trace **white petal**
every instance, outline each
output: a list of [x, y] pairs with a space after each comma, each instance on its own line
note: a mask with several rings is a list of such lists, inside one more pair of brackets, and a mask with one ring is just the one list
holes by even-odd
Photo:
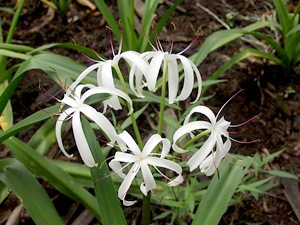
[[173, 187], [171, 186], [176, 186], [182, 183], [183, 183], [184, 179], [182, 175], [178, 175], [178, 176], [167, 184], [168, 186]]
[[[129, 75], [129, 84], [131, 89], [137, 97], [142, 98], [144, 98], [143, 93], [142, 95], [143, 83], [142, 85], [143, 76], [140, 70], [138, 69], [137, 69], [136, 65], [133, 65], [131, 68]], [[136, 84], [134, 86], [134, 79], [135, 77], [135, 82]], [[135, 87], [136, 85], [136, 89]]]
[[143, 151], [142, 150], [142, 155], [145, 156], [149, 155], [160, 142], [164, 143], [163, 144], [163, 150], [161, 156], [163, 158], [167, 155], [170, 149], [170, 142], [169, 140], [164, 138], [163, 140], [159, 134], [155, 134], [151, 136], [145, 145]]
[[188, 160], [187, 164], [190, 168], [190, 171], [192, 171], [198, 167], [202, 162], [209, 154], [214, 146], [216, 140], [214, 139], [213, 135], [210, 135], [210, 136], [201, 148]]
[[85, 92], [82, 96], [82, 100], [84, 103], [84, 100], [91, 96], [91, 95], [105, 93], [119, 96], [126, 100], [130, 105], [130, 109], [128, 114], [132, 113], [133, 109], [132, 105], [132, 101], [127, 94], [126, 94], [122, 91], [118, 89], [110, 87], [106, 87], [102, 86], [103, 87], [96, 87], [89, 90]]
[[63, 104], [67, 105], [71, 107], [76, 108], [78, 107], [78, 102], [72, 98], [68, 96], [65, 94], [64, 97], [60, 102]]
[[125, 143], [126, 143], [130, 150], [131, 151], [137, 156], [141, 156], [141, 152], [138, 146], [134, 140], [131, 136], [127, 131], [125, 131], [118, 135]]
[[[102, 76], [102, 83], [104, 87], [110, 87], [115, 88], [114, 82], [113, 79], [112, 69], [111, 60], [109, 60], [105, 62], [101, 69]], [[113, 95], [107, 100], [105, 100], [113, 109], [118, 110], [122, 109], [122, 107], [119, 101], [118, 97]]]
[[209, 129], [211, 128], [211, 124], [209, 122], [203, 121], [194, 121], [196, 122], [191, 122], [184, 125], [177, 130], [176, 131], [173, 136], [173, 143], [172, 147], [175, 152], [182, 153], [186, 152], [189, 150], [184, 150], [177, 146], [176, 142], [184, 135], [191, 132], [192, 131], [200, 129]]
[[173, 104], [177, 95], [178, 90], [179, 80], [178, 67], [176, 59], [172, 60], [170, 60], [168, 64], [168, 89], [169, 95], [168, 93], [169, 100], [169, 104]]
[[127, 193], [131, 185], [133, 180], [138, 172], [140, 168], [140, 163], [135, 163], [130, 170], [121, 184], [118, 190], [118, 197], [122, 200], [123, 200], [124, 205], [129, 203], [125, 200], [125, 198]]
[[81, 109], [80, 109], [83, 114], [84, 114], [90, 119], [96, 123], [99, 127], [108, 137], [112, 143], [116, 143], [115, 142], [117, 138], [117, 134], [114, 127], [111, 123], [103, 114], [96, 111], [93, 107], [86, 105], [82, 105]]
[[86, 165], [90, 167], [94, 167], [98, 165], [95, 162], [91, 152], [87, 141], [81, 125], [80, 114], [80, 112], [79, 111], [75, 111], [72, 120], [72, 126], [75, 140], [78, 150], [83, 161]]
[[176, 99], [178, 101], [182, 101], [187, 99], [190, 95], [193, 89], [194, 80], [194, 76], [192, 67], [189, 60], [185, 57], [181, 55], [178, 55], [179, 59], [180, 59], [184, 69], [184, 82], [182, 90], [180, 94]]
[[[153, 176], [149, 167], [145, 161], [142, 161], [141, 164], [141, 169], [143, 177], [145, 184], [146, 189], [146, 193], [150, 190], [152, 190], [156, 188], [156, 184]], [[141, 190], [142, 192], [142, 189]]]
[[152, 165], [165, 168], [173, 171], [177, 173], [177, 174], [181, 174], [182, 173], [182, 169], [180, 165], [174, 162], [167, 159], [160, 158], [154, 157], [149, 157], [151, 156], [147, 157], [146, 162], [150, 165]]
[[196, 99], [192, 102], [190, 103], [192, 104], [198, 101], [201, 95], [202, 87], [202, 80], [201, 75], [198, 69], [194, 63], [190, 60], [189, 59], [191, 66], [192, 66], [197, 78], [198, 84], [198, 91]]
[[74, 155], [73, 154], [71, 155], [67, 153], [63, 145], [62, 139], [61, 136], [61, 128], [63, 123], [65, 119], [71, 115], [76, 109], [70, 108], [66, 110], [58, 117], [55, 128], [57, 142], [59, 147], [66, 157], [70, 158]]
[[156, 87], [156, 84], [160, 69], [161, 68], [165, 53], [161, 52], [157, 52], [152, 59], [149, 68], [149, 72], [147, 76], [147, 80], [148, 88], [150, 91], [155, 91]]
[[124, 179], [127, 176], [125, 175], [127, 174], [123, 173], [123, 169], [128, 166], [129, 164], [123, 168], [122, 167], [120, 162], [113, 159], [113, 160], [110, 161], [109, 164], [108, 164], [111, 169], [115, 172], [122, 178]]
[[187, 124], [188, 123], [190, 118], [192, 115], [192, 114], [196, 113], [200, 113], [208, 117], [208, 118], [212, 124], [213, 125], [217, 124], [216, 123], [216, 118], [212, 110], [205, 106], [198, 106], [194, 107], [191, 111], [186, 117], [184, 121], [184, 124]]
[[117, 152], [115, 155], [115, 156], [114, 160], [116, 161], [123, 162], [127, 162], [132, 163], [137, 161], [138, 159], [138, 157], [134, 155], [127, 153], [121, 152]]
[[125, 52], [124, 52], [120, 55], [127, 61], [133, 62], [131, 63], [135, 65], [136, 65], [139, 70], [146, 76], [147, 76], [149, 64], [143, 59], [139, 53], [132, 51], [127, 51]]
[[81, 93], [84, 88], [90, 88], [88, 89], [92, 88], [96, 87], [95, 86], [91, 84], [84, 84], [86, 85], [80, 84], [82, 85], [78, 85], [75, 90], [74, 95], [75, 93], [75, 97], [80, 99], [81, 97]]
[[76, 86], [80, 83], [82, 79], [84, 79], [86, 75], [87, 75], [92, 71], [99, 67], [103, 62], [99, 62], [99, 63], [94, 64], [90, 66], [81, 73], [78, 77], [69, 87], [66, 92], [66, 95], [69, 96]]

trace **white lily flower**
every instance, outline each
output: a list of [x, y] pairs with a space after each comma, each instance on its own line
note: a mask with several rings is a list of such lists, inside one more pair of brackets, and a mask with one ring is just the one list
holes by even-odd
[[[162, 167], [174, 171], [179, 175], [175, 179], [171, 180], [168, 184], [168, 186], [174, 186], [178, 185], [183, 182], [182, 172], [182, 168], [176, 163], [165, 158], [169, 152], [170, 148], [170, 142], [168, 139], [164, 138], [157, 134], [152, 135], [145, 145], [142, 152], [128, 132], [124, 131], [123, 133], [119, 134], [119, 137], [126, 143], [129, 148], [130, 153], [121, 152], [117, 152], [113, 160], [109, 164], [112, 170], [114, 170], [118, 175], [124, 179], [118, 190], [118, 197], [122, 200], [124, 205], [127, 206], [133, 205], [136, 201], [129, 201], [125, 200], [126, 195], [137, 173], [141, 170], [142, 176], [144, 182], [140, 185], [140, 189], [142, 193], [146, 196], [148, 191], [156, 188], [156, 184], [153, 176], [149, 167], [149, 165], [153, 166], [162, 176], [168, 179], [157, 167]], [[163, 147], [162, 154], [152, 153], [155, 148], [161, 141]], [[122, 170], [131, 164], [133, 164], [127, 175]], [[121, 162], [127, 163], [122, 168]]]
[[[157, 88], [156, 85], [158, 78], [159, 73], [164, 63], [167, 63], [168, 69], [167, 80], [168, 78], [168, 91], [169, 105], [177, 101], [183, 101], [187, 99], [190, 95], [193, 89], [194, 81], [194, 73], [197, 79], [198, 85], [198, 93], [196, 99], [192, 102], [196, 102], [200, 98], [202, 86], [202, 81], [200, 73], [198, 69], [194, 63], [189, 59], [182, 55], [182, 54], [194, 44], [200, 35], [198, 33], [191, 43], [182, 51], [176, 54], [172, 53], [173, 45], [173, 41], [172, 39], [171, 47], [170, 51], [164, 51], [160, 42], [156, 36], [156, 48], [149, 42], [152, 47], [154, 51], [146, 52], [140, 55], [148, 62], [151, 60], [149, 66], [149, 70], [145, 77], [147, 84], [149, 90], [155, 92]], [[180, 84], [179, 79], [178, 60], [182, 64], [183, 68], [184, 81], [183, 82], [183, 88], [178, 96], [179, 84]], [[132, 74], [136, 76], [136, 83], [138, 94], [137, 96], [142, 96], [141, 88], [146, 85], [141, 84], [142, 78], [141, 74], [137, 72]], [[131, 83], [133, 83], [133, 75], [130, 79]]]
[[[81, 113], [91, 120], [95, 122], [99, 127], [107, 136], [110, 140], [111, 144], [115, 143], [117, 141], [123, 151], [126, 148], [123, 142], [121, 141], [116, 132], [115, 129], [108, 119], [101, 113], [97, 111], [92, 107], [84, 103], [86, 99], [93, 95], [102, 93], [115, 95], [124, 98], [131, 106], [130, 114], [132, 111], [132, 102], [130, 98], [123, 92], [119, 90], [114, 88], [104, 87], [96, 87], [92, 85], [78, 85], [75, 90], [76, 91], [71, 96], [65, 95], [64, 98], [59, 102], [70, 107], [63, 112], [62, 112], [58, 118], [55, 129], [56, 133], [57, 142], [64, 155], [70, 158], [72, 155], [68, 154], [64, 148], [61, 136], [61, 129], [63, 122], [71, 118], [72, 118], [72, 125], [75, 141], [81, 157], [83, 161], [87, 166], [92, 167], [96, 166], [95, 162], [92, 155], [84, 133], [82, 128], [80, 116]], [[82, 94], [83, 88], [91, 88], [88, 90]]]
[[[97, 63], [90, 66], [82, 72], [79, 76], [69, 88], [70, 90], [65, 94], [69, 95], [74, 88], [91, 72], [94, 70], [97, 70], [97, 82], [99, 87], [103, 86], [115, 88], [113, 76], [113, 68], [117, 69], [120, 59], [124, 59], [131, 67], [133, 66], [135, 67], [134, 72], [141, 74], [146, 74], [149, 66], [147, 62], [142, 58], [138, 52], [132, 51], [121, 52], [122, 46], [122, 35], [121, 37], [120, 46], [117, 54], [114, 53], [112, 42], [111, 45], [113, 56], [113, 58], [108, 60], [103, 59], [90, 45], [95, 54], [97, 55], [100, 61], [93, 59], [86, 55], [84, 56]], [[113, 96], [109, 99], [104, 101], [104, 113], [106, 110], [106, 106], [108, 105], [116, 110], [122, 109], [122, 108], [117, 96]]]
[[[190, 168], [190, 172], [200, 166], [201, 171], [206, 173], [209, 176], [213, 174], [220, 163], [221, 159], [225, 157], [231, 146], [231, 143], [227, 129], [229, 128], [230, 122], [226, 121], [223, 116], [218, 122], [217, 118], [221, 110], [219, 112], [216, 117], [214, 114], [208, 107], [204, 106], [197, 106], [188, 114], [184, 121], [184, 125], [177, 130], [174, 134], [173, 139], [173, 150], [180, 153], [186, 152], [186, 150], [181, 149], [176, 143], [178, 139], [188, 133], [190, 134], [193, 139], [194, 135], [190, 132], [197, 130], [206, 130], [210, 131], [210, 135], [203, 145], [201, 147], [189, 160], [187, 164]], [[199, 121], [189, 122], [190, 117], [195, 113], [200, 113], [204, 115], [208, 118], [210, 122], [204, 121]], [[222, 136], [227, 139], [225, 143], [223, 143]], [[216, 151], [214, 154], [213, 149], [216, 145]]]

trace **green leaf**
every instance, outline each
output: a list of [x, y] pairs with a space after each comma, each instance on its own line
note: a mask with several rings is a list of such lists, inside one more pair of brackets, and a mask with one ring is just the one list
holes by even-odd
[[193, 54], [190, 58], [196, 65], [198, 67], [207, 56], [208, 54], [226, 44], [242, 36], [243, 36], [244, 32], [248, 32], [256, 30], [267, 26], [271, 26], [273, 24], [270, 22], [258, 22], [250, 25], [242, 29], [221, 30], [213, 33], [209, 36], [206, 39], [197, 53]]
[[230, 166], [224, 159], [219, 168], [220, 176], [214, 175], [214, 176], [207, 189], [207, 191], [198, 207], [195, 217], [191, 225], [208, 224], [212, 225], [214, 224], [218, 224], [221, 218], [226, 211], [229, 203], [235, 191], [248, 169], [252, 162], [252, 158], [247, 157], [245, 160], [237, 160], [237, 164], [243, 165], [244, 167], [237, 165], [232, 166], [230, 170]]
[[2, 203], [4, 199], [8, 196], [9, 192], [9, 188], [3, 183], [0, 181], [0, 204]]
[[170, 210], [165, 212], [164, 212], [153, 218], [153, 220], [156, 220], [163, 219], [172, 213], [171, 212]]
[[104, 0], [94, 0], [95, 3], [98, 8], [102, 14], [105, 19], [112, 30], [118, 42], [120, 41], [120, 30], [118, 24], [109, 8], [105, 2]]
[[[38, 129], [30, 139], [30, 140], [28, 143], [28, 145], [32, 147], [34, 149], [40, 154], [42, 155], [46, 155], [50, 149], [53, 144], [55, 144], [56, 140], [55, 129], [56, 120], [52, 119], [49, 119], [43, 126]], [[63, 125], [64, 127], [61, 129], [63, 130], [65, 126], [65, 122]]]
[[286, 149], [281, 149], [283, 150], [278, 151], [267, 156], [263, 158], [261, 162], [261, 166], [262, 166], [268, 163], [274, 158], [282, 154]]
[[[59, 108], [59, 105], [54, 105], [56, 106], [52, 106], [45, 109], [45, 111], [41, 110], [27, 117], [16, 124], [4, 132], [0, 133], [0, 143], [4, 141], [11, 136], [12, 136], [25, 129], [48, 118], [51, 117], [51, 113], [57, 113]], [[46, 111], [50, 113], [48, 113], [44, 112]]]
[[97, 198], [100, 211], [101, 220], [103, 224], [127, 224], [125, 218], [124, 214], [121, 208], [119, 203], [114, 185], [111, 177], [105, 177], [111, 173], [107, 165], [100, 146], [96, 136], [88, 121], [85, 117], [82, 117], [82, 127], [93, 156], [95, 161], [102, 168], [90, 168]]
[[273, 2], [277, 10], [279, 20], [280, 24], [282, 27], [283, 35], [285, 36], [287, 34], [289, 23], [288, 11], [287, 10], [283, 0], [273, 0]]
[[46, 180], [58, 190], [62, 193], [78, 202], [82, 203], [88, 209], [100, 220], [99, 209], [95, 197], [77, 183], [76, 180], [57, 166], [50, 160], [46, 159], [25, 143], [14, 137], [10, 137], [12, 138], [7, 139], [4, 143], [10, 150], [16, 158], [34, 174], [39, 177], [41, 177]]
[[21, 197], [23, 204], [36, 224], [40, 224], [44, 225], [49, 224], [49, 225], [58, 224], [64, 224], [64, 223], [58, 214], [51, 200], [43, 188], [27, 169], [25, 166], [15, 159], [4, 159], [0, 161], [0, 180], [13, 190], [13, 191], [17, 196]]
[[287, 33], [285, 37], [287, 37], [299, 31], [300, 31], [300, 24], [299, 24], [296, 26]]
[[298, 177], [295, 175], [288, 172], [277, 170], [262, 170], [263, 173], [265, 173], [279, 177], [290, 178], [298, 180]]

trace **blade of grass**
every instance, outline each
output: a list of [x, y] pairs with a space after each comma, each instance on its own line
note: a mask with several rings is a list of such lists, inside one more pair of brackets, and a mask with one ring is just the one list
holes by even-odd
[[23, 204], [36, 224], [43, 224], [48, 225], [59, 224], [64, 224], [63, 220], [59, 216], [51, 200], [44, 189], [40, 184], [32, 175], [25, 166], [15, 159], [4, 159], [0, 161], [0, 180], [13, 190], [13, 191], [17, 196], [21, 197]]

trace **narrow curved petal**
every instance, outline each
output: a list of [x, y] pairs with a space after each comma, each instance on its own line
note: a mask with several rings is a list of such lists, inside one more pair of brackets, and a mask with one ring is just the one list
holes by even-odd
[[87, 141], [81, 125], [80, 114], [80, 112], [79, 111], [75, 111], [72, 120], [72, 125], [74, 136], [75, 141], [80, 155], [83, 161], [86, 165], [90, 167], [94, 167], [98, 165], [95, 162], [91, 152]]
[[179, 175], [174, 179], [167, 184], [169, 187], [176, 186], [182, 183], [183, 183], [184, 179], [182, 175], [181, 174]]
[[110, 161], [108, 165], [109, 165], [110, 168], [122, 178], [124, 179], [127, 176], [125, 175], [127, 174], [123, 173], [123, 169], [129, 165], [128, 163], [125, 167], [122, 167], [120, 162], [113, 159], [113, 160]]
[[76, 108], [78, 107], [78, 103], [74, 99], [70, 97], [65, 94], [63, 99], [60, 101], [61, 103], [69, 106], [70, 107]]
[[90, 89], [95, 87], [94, 85], [90, 84], [84, 84], [86, 85], [81, 84], [77, 86], [74, 93], [75, 94], [75, 98], [76, 98], [80, 99], [81, 97], [82, 90], [85, 88], [89, 88]]
[[145, 145], [143, 151], [142, 150], [142, 155], [146, 156], [150, 154], [159, 143], [162, 142], [163, 144], [163, 151], [161, 156], [162, 158], [166, 156], [164, 155], [167, 155], [170, 149], [170, 142], [169, 140], [164, 138], [164, 140], [159, 134], [155, 134], [151, 136]]
[[158, 77], [160, 69], [162, 65], [165, 53], [161, 52], [156, 52], [156, 53], [153, 57], [150, 63], [149, 70], [149, 72], [147, 76], [147, 80], [148, 88], [149, 90], [154, 92], [156, 88], [156, 84]]
[[135, 65], [136, 65], [139, 70], [146, 76], [147, 76], [149, 65], [143, 58], [139, 53], [132, 51], [127, 51], [125, 52], [124, 52], [120, 55], [127, 61], [133, 62], [131, 63]]
[[115, 155], [114, 159], [115, 161], [124, 162], [134, 163], [134, 162], [138, 161], [138, 157], [128, 153], [121, 152], [117, 152]]
[[182, 101], [187, 99], [190, 95], [193, 89], [194, 80], [194, 76], [192, 67], [189, 60], [185, 57], [181, 55], [177, 55], [180, 60], [183, 66], [184, 70], [184, 82], [183, 87], [180, 94], [176, 99], [178, 101]]
[[126, 100], [130, 105], [129, 114], [133, 112], [132, 101], [127, 94], [120, 90], [115, 88], [102, 86], [103, 87], [96, 87], [89, 90], [85, 92], [82, 96], [82, 102], [86, 101], [84, 100], [86, 99], [92, 95], [97, 94], [106, 93], [119, 96]]
[[130, 150], [131, 151], [137, 156], [141, 156], [141, 152], [138, 146], [134, 140], [131, 136], [127, 131], [125, 131], [118, 135], [125, 143], [126, 143]]
[[149, 156], [148, 158], [147, 156], [146, 162], [151, 165], [155, 165], [154, 166], [166, 168], [166, 169], [171, 170], [177, 173], [177, 174], [181, 174], [182, 173], [182, 169], [180, 165], [172, 161], [166, 159], [154, 157]]
[[[147, 195], [147, 192], [150, 190], [152, 190], [156, 188], [156, 184], [154, 178], [148, 165], [144, 162], [145, 161], [141, 162], [141, 169], [144, 181], [145, 182], [146, 194], [144, 192], [144, 195]], [[141, 189], [142, 193], [144, 190]]]
[[58, 117], [55, 128], [57, 142], [59, 147], [63, 153], [66, 157], [70, 158], [74, 155], [72, 153], [71, 155], [67, 153], [63, 145], [62, 139], [61, 136], [61, 131], [62, 125], [65, 119], [71, 115], [75, 110], [76, 109], [70, 108], [66, 110]]
[[99, 63], [94, 64], [85, 69], [78, 77], [69, 87], [66, 92], [66, 95], [69, 96], [77, 85], [82, 81], [85, 77], [86, 76], [92, 71], [99, 67], [103, 62], [99, 62]]
[[200, 113], [206, 116], [207, 116], [213, 126], [214, 125], [216, 124], [216, 118], [212, 110], [205, 106], [197, 106], [195, 107], [191, 110], [191, 111], [186, 117], [184, 121], [184, 124], [187, 124], [188, 123], [190, 118], [192, 115], [192, 114], [196, 113]]
[[192, 102], [190, 103], [192, 104], [198, 101], [201, 95], [202, 87], [202, 80], [201, 75], [198, 69], [194, 63], [190, 60], [189, 60], [192, 67], [196, 75], [197, 80], [198, 84], [198, 92], [195, 100]]
[[[142, 82], [143, 80], [143, 76], [141, 72], [136, 66], [135, 64], [131, 67], [129, 75], [129, 84], [131, 89], [137, 97], [142, 98], [144, 98], [144, 96], [142, 92], [143, 86]], [[135, 86], [134, 83], [134, 78], [135, 80]]]
[[[110, 87], [115, 88], [112, 71], [112, 64], [111, 66], [112, 61], [110, 60], [109, 60], [105, 62], [101, 69], [101, 75], [102, 73], [101, 79], [102, 77], [102, 83], [104, 87]], [[107, 100], [105, 100], [113, 109], [118, 110], [122, 109], [122, 107], [119, 101], [118, 97], [113, 95]]]
[[211, 154], [201, 163], [200, 168], [201, 172], [205, 173], [207, 175], [205, 176], [210, 176], [214, 174], [220, 163], [222, 159], [223, 158], [225, 157], [231, 146], [231, 142], [228, 138], [227, 140], [224, 144], [223, 153], [220, 149], [217, 144], [217, 150], [213, 153]]
[[123, 199], [123, 204], [127, 206], [134, 204], [137, 201], [132, 202], [130, 201], [126, 201], [125, 198], [128, 191], [131, 185], [133, 180], [138, 172], [140, 168], [140, 163], [135, 163], [132, 167], [123, 181], [120, 186], [118, 190], [118, 196], [122, 201]]
[[177, 96], [179, 81], [178, 67], [176, 59], [175, 59], [168, 61], [168, 90], [169, 104], [173, 104]]
[[190, 168], [190, 172], [196, 169], [209, 154], [212, 150], [215, 144], [215, 140], [213, 136], [214, 135], [210, 135], [210, 136], [201, 148], [188, 160], [187, 164]]
[[173, 143], [172, 147], [174, 151], [180, 153], [184, 153], [188, 151], [189, 150], [184, 150], [177, 146], [176, 142], [184, 135], [191, 132], [192, 131], [202, 129], [209, 129], [211, 128], [211, 124], [209, 122], [203, 121], [194, 121], [196, 122], [191, 122], [184, 125], [177, 130], [176, 131], [173, 136]]
[[103, 114], [96, 111], [93, 107], [86, 105], [82, 105], [81, 110], [81, 112], [87, 116], [90, 119], [96, 123], [99, 127], [108, 137], [112, 143], [116, 143], [115, 142], [117, 138], [117, 134], [114, 127], [111, 123]]

